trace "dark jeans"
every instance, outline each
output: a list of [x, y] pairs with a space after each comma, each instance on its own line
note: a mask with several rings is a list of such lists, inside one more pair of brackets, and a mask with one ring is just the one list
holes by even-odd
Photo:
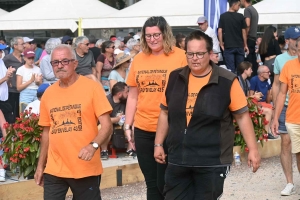
[[9, 96], [8, 101], [10, 104], [13, 110], [13, 115], [15, 121], [16, 117], [19, 117], [19, 103], [20, 93], [17, 93], [9, 92]]
[[70, 188], [73, 194], [73, 200], [101, 200], [101, 195], [99, 186], [100, 186], [101, 179], [101, 175], [99, 176], [94, 176], [77, 179], [69, 178], [63, 178], [55, 176], [48, 174], [44, 173], [44, 200], [65, 200], [68, 189]]
[[165, 195], [165, 200], [217, 200], [222, 196], [223, 192], [224, 181], [228, 174], [231, 167], [184, 167], [171, 164], [168, 164], [165, 177], [166, 183], [164, 191]]
[[[166, 164], [160, 164], [155, 161], [154, 156], [154, 148], [155, 132], [149, 132], [139, 129], [135, 127], [134, 130], [134, 136], [137, 156], [140, 168], [144, 176], [147, 187], [147, 200], [163, 200], [164, 198], [163, 194], [163, 190], [165, 183], [164, 179], [165, 175], [165, 170], [167, 166]], [[166, 153], [167, 153], [166, 149], [166, 145], [164, 143], [164, 148]]]
[[248, 38], [247, 40], [247, 44], [249, 51], [249, 53], [246, 59], [245, 60], [245, 61], [249, 61], [252, 65], [252, 70], [253, 72], [251, 76], [252, 77], [257, 75], [258, 64], [256, 58], [255, 48], [256, 44], [256, 39], [252, 38]]
[[236, 70], [239, 64], [244, 61], [244, 59], [245, 53], [243, 48], [226, 48], [224, 51], [224, 55], [226, 66], [231, 72], [236, 73]]

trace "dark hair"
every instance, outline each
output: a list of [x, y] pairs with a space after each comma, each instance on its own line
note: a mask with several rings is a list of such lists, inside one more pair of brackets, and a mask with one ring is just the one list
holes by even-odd
[[269, 26], [265, 31], [262, 37], [262, 39], [261, 43], [259, 47], [259, 54], [263, 55], [267, 53], [268, 45], [269, 44], [271, 40], [275, 40], [274, 33], [278, 30], [273, 26]]
[[248, 3], [251, 3], [251, 0], [244, 0]]
[[237, 68], [239, 74], [243, 74], [245, 70], [248, 70], [251, 66], [252, 68], [252, 63], [251, 63], [247, 61], [245, 61], [241, 62], [238, 66], [238, 70]]
[[228, 0], [229, 6], [230, 7], [234, 6], [232, 5], [238, 2], [240, 2], [240, 0]]
[[111, 39], [117, 36], [114, 35], [111, 35], [110, 38]]
[[134, 32], [133, 32], [129, 32], [129, 36], [130, 34], [132, 38], [135, 34]]
[[44, 93], [45, 92], [38, 92], [37, 94], [37, 98], [41, 98]]
[[110, 41], [106, 41], [102, 43], [101, 49], [102, 53], [105, 53], [107, 51], [105, 49], [109, 47], [110, 47], [111, 44], [114, 44], [114, 42]]
[[280, 35], [278, 38], [278, 41], [279, 45], [285, 45], [285, 40], [284, 35]]
[[129, 39], [134, 38], [130, 36], [125, 36], [123, 42], [125, 45], [127, 43]]
[[89, 43], [94, 44], [95, 44], [97, 40], [94, 35], [91, 35], [87, 38], [89, 39]]
[[112, 88], [111, 92], [112, 96], [116, 95], [116, 94], [125, 90], [125, 87], [127, 87], [127, 84], [123, 82], [117, 82]]
[[198, 31], [194, 31], [187, 36], [185, 42], [185, 50], [187, 51], [188, 42], [190, 42], [192, 40], [204, 40], [206, 44], [206, 48], [208, 52], [212, 51], [213, 41], [212, 43], [212, 38], [207, 35], [203, 32], [199, 30], [200, 31], [196, 30]]
[[179, 45], [182, 41], [185, 37], [186, 39], [186, 36], [180, 33], [175, 36], [176, 40], [176, 47], [180, 48], [180, 45]]
[[0, 37], [0, 40], [4, 41], [6, 44], [6, 41], [4, 37]]

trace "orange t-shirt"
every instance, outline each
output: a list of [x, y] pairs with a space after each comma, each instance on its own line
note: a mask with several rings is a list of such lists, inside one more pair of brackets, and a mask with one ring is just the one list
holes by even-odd
[[[211, 76], [211, 71], [209, 74], [203, 77], [197, 77], [193, 76], [190, 72], [189, 76], [188, 91], [188, 96], [186, 104], [186, 115], [187, 125], [188, 125], [193, 114], [193, 109], [200, 90], [208, 83]], [[233, 112], [243, 108], [248, 105], [247, 104], [247, 103], [245, 95], [237, 79], [235, 79], [232, 84], [230, 92], [230, 96], [231, 102], [229, 106], [229, 110]], [[164, 94], [160, 103], [166, 107], [168, 107], [166, 101], [166, 97]]]
[[186, 57], [184, 51], [174, 46], [174, 51], [167, 56], [165, 54], [161, 54], [157, 56], [151, 54], [147, 55], [142, 52], [136, 55], [132, 63], [126, 83], [132, 87], [137, 87], [139, 92], [138, 97], [137, 108], [134, 119], [134, 126], [143, 130], [151, 132], [156, 132], [158, 118], [160, 111], [160, 102], [161, 98], [164, 93], [166, 87], [170, 72], [176, 69], [187, 65]]
[[49, 144], [47, 162], [46, 167], [44, 172], [55, 176], [67, 178], [81, 178], [91, 176], [96, 176], [101, 174], [103, 170], [100, 158], [100, 148], [96, 151], [93, 157], [90, 161], [85, 161], [78, 158], [78, 154], [82, 148], [90, 143], [98, 135], [97, 125], [98, 117], [107, 112], [111, 112], [112, 108], [105, 95], [103, 89], [100, 84], [81, 75], [77, 81], [67, 88], [61, 88], [58, 81], [48, 88], [43, 95], [41, 100], [39, 126], [50, 126], [49, 137]]
[[299, 110], [300, 104], [300, 63], [298, 59], [299, 58], [297, 58], [286, 62], [280, 74], [279, 80], [284, 83], [288, 85], [289, 96], [289, 100], [288, 107], [286, 113], [286, 122], [296, 124], [300, 124], [300, 117], [299, 119], [300, 113], [300, 108]]

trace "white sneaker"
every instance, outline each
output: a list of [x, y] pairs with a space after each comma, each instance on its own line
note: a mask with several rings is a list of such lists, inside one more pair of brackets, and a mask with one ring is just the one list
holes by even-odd
[[294, 184], [290, 183], [288, 183], [284, 189], [284, 190], [281, 191], [281, 195], [284, 196], [289, 196], [293, 194], [295, 194], [295, 188]]
[[5, 170], [4, 169], [0, 169], [0, 182], [4, 182], [5, 180]]

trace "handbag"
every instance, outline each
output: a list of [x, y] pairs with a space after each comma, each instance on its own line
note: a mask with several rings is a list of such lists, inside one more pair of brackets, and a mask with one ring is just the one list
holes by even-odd
[[127, 147], [125, 145], [126, 141], [124, 133], [124, 130], [122, 129], [115, 129], [112, 137], [112, 144], [113, 148], [119, 149], [123, 149]]

